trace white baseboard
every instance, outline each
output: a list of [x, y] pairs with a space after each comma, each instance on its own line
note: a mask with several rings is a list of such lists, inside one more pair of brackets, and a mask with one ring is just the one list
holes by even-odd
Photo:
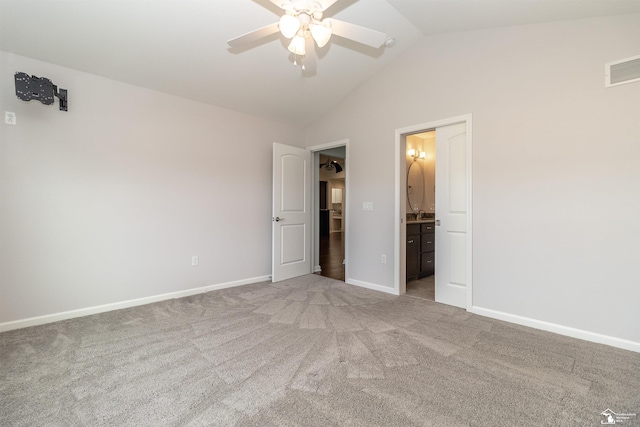
[[525, 317], [494, 310], [473, 306], [469, 312], [487, 317], [534, 328], [588, 341], [607, 345], [631, 351], [640, 353], [640, 343], [605, 335], [547, 322]]
[[271, 276], [267, 275], [265, 276], [261, 276], [230, 282], [223, 283], [219, 284], [206, 286], [202, 288], [202, 292], [208, 292], [216, 290], [224, 289], [229, 288], [266, 281], [271, 281]]
[[[269, 275], [201, 287], [175, 292], [80, 309], [8, 322], [0, 323], [0, 332], [45, 324], [79, 317], [148, 304], [165, 300], [180, 298], [202, 293], [271, 280]], [[572, 337], [640, 353], [640, 343], [574, 328], [498, 311], [474, 306], [469, 311], [475, 314]], [[365, 288], [396, 295], [395, 289], [388, 287], [352, 279], [348, 279], [345, 283]]]
[[0, 332], [18, 329], [50, 323], [85, 316], [148, 304], [165, 300], [180, 298], [216, 290], [240, 286], [265, 281], [270, 281], [270, 276], [260, 276], [252, 278], [184, 290], [114, 303], [85, 308], [35, 317], [2, 323], [0, 323]]
[[322, 271], [322, 269], [320, 265], [316, 265], [314, 268], [314, 273], [317, 273]]
[[373, 290], [391, 294], [398, 295], [394, 288], [379, 285], [352, 279], [345, 279], [345, 283], [365, 288]]

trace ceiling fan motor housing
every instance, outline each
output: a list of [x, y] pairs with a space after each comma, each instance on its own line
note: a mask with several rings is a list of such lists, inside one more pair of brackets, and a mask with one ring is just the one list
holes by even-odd
[[291, 0], [288, 2], [284, 2], [281, 7], [286, 10], [308, 11], [312, 13], [315, 11], [322, 11], [323, 9], [322, 4], [316, 1], [306, 0]]

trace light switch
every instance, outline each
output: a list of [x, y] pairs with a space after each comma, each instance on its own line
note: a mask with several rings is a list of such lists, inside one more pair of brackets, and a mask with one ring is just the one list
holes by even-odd
[[363, 202], [363, 211], [373, 211], [373, 202]]

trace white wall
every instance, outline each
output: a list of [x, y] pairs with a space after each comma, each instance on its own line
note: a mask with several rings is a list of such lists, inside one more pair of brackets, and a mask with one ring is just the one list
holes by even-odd
[[[302, 146], [302, 132], [292, 127], [6, 53], [0, 52], [0, 110], [17, 113], [17, 126], [0, 125], [0, 324], [34, 317], [270, 275], [271, 269], [271, 163], [273, 142]], [[69, 92], [69, 112], [59, 112], [57, 104], [48, 107], [36, 101], [24, 102], [15, 97], [13, 74], [18, 71], [48, 78]], [[191, 256], [199, 255], [200, 266], [191, 267]]]
[[[427, 37], [346, 98], [342, 104], [307, 129], [306, 147], [349, 138], [350, 234], [348, 281], [393, 289], [395, 129], [469, 113], [473, 113], [473, 240], [473, 306], [640, 343], [640, 285], [640, 222], [640, 120], [640, 83], [604, 89], [603, 63], [639, 54], [640, 14], [624, 16]], [[18, 126], [0, 125], [0, 323], [266, 275], [270, 273], [271, 141], [301, 146], [301, 132], [288, 126], [5, 53], [0, 51], [0, 111], [16, 111]], [[61, 87], [69, 89], [69, 112], [15, 98], [12, 75], [18, 70], [50, 78]], [[362, 211], [362, 201], [373, 201], [374, 211]], [[200, 267], [190, 267], [191, 255], [200, 256]], [[387, 254], [387, 264], [380, 264], [380, 254]]]
[[[346, 138], [350, 139], [350, 226], [349, 281], [393, 288], [395, 129], [471, 113], [473, 119], [473, 303], [476, 308], [558, 326], [630, 341], [640, 350], [640, 219], [640, 82], [604, 89], [604, 63], [640, 54], [640, 14], [624, 16], [429, 36], [347, 97], [342, 104], [307, 129], [307, 144], [312, 145]], [[361, 209], [363, 201], [373, 201], [373, 213]], [[380, 254], [387, 254], [388, 264], [380, 264]]]

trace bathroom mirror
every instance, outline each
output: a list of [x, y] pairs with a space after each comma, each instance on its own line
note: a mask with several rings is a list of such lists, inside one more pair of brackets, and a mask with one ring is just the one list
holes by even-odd
[[423, 208], [424, 190], [424, 178], [422, 169], [417, 161], [414, 161], [409, 167], [407, 178], [407, 196], [409, 205], [412, 211], [416, 213]]

